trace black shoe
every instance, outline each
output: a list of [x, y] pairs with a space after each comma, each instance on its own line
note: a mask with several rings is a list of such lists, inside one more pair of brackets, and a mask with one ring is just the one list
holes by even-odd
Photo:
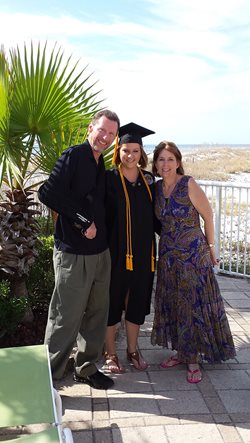
[[101, 389], [106, 390], [110, 388], [114, 385], [114, 381], [110, 378], [105, 375], [101, 372], [97, 370], [94, 374], [85, 377], [81, 377], [74, 373], [73, 377], [74, 381], [87, 384], [92, 387], [96, 389]]
[[74, 371], [74, 369], [75, 361], [73, 357], [70, 357], [65, 368], [64, 373], [62, 378], [64, 378], [68, 376], [68, 375], [73, 373]]

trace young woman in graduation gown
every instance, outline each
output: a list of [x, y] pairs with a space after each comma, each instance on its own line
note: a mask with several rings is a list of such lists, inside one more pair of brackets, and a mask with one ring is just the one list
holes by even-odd
[[117, 357], [115, 341], [117, 326], [121, 319], [125, 310], [125, 324], [127, 340], [127, 359], [137, 370], [144, 370], [148, 366], [138, 350], [137, 342], [140, 326], [145, 322], [145, 316], [149, 314], [154, 273], [154, 260], [155, 250], [153, 205], [154, 189], [154, 175], [142, 169], [147, 166], [147, 156], [143, 149], [141, 138], [154, 132], [131, 123], [120, 128], [119, 135], [120, 139], [114, 153], [113, 160], [114, 168], [106, 173], [107, 198], [106, 205], [108, 236], [112, 264], [110, 290], [110, 304], [107, 330], [105, 344], [105, 353], [106, 367], [110, 372], [117, 373], [125, 372]]

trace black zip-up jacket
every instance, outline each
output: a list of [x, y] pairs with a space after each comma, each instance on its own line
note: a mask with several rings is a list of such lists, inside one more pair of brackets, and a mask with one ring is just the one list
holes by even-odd
[[[48, 179], [39, 189], [38, 194], [40, 201], [53, 210], [58, 213], [54, 236], [56, 249], [70, 253], [81, 255], [90, 255], [102, 252], [107, 248], [104, 199], [105, 193], [105, 169], [102, 154], [99, 158], [98, 165], [93, 155], [92, 148], [87, 140], [83, 144], [70, 147], [66, 149], [56, 163], [51, 174]], [[94, 220], [97, 230], [97, 234], [95, 238], [90, 240], [84, 237], [83, 233], [90, 225]]]

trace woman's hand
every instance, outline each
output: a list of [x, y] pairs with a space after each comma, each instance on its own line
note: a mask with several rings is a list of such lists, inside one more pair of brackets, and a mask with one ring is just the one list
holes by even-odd
[[216, 254], [215, 247], [213, 246], [209, 248], [210, 250], [210, 255], [213, 266], [217, 266], [219, 264], [220, 260], [219, 258], [216, 258]]

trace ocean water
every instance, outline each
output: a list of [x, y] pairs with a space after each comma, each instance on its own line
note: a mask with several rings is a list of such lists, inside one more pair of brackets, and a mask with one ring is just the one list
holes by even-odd
[[[231, 148], [239, 148], [243, 149], [246, 148], [250, 149], [250, 143], [248, 144], [179, 144], [177, 145], [181, 151], [181, 152], [186, 151], [197, 150], [195, 149], [204, 150], [212, 149]], [[147, 154], [148, 154], [152, 153], [155, 147], [155, 145], [151, 144], [150, 145], [144, 144], [144, 149]]]

